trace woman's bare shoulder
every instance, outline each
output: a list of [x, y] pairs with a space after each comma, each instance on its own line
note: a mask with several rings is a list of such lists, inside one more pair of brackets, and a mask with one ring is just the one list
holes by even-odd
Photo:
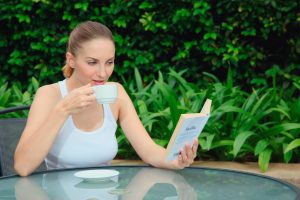
[[118, 89], [118, 94], [117, 101], [113, 104], [110, 105], [112, 109], [114, 115], [116, 119], [119, 119], [120, 115], [120, 113], [121, 109], [125, 110], [123, 109], [132, 103], [129, 102], [131, 101], [126, 91], [121, 83], [117, 82], [108, 82], [108, 84], [116, 84]]
[[35, 98], [40, 98], [45, 99], [45, 98], [49, 100], [58, 101], [56, 100], [61, 99], [61, 95], [60, 90], [58, 83], [55, 83], [51, 84], [42, 86], [38, 89], [36, 93]]

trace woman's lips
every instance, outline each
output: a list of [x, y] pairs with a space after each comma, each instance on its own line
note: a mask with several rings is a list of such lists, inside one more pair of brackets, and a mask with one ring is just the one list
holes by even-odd
[[94, 85], [104, 85], [105, 83], [105, 81], [97, 81], [93, 80]]

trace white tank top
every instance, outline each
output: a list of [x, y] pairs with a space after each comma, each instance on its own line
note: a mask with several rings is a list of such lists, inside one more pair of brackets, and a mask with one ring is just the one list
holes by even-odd
[[[118, 145], [115, 134], [117, 127], [115, 119], [111, 111], [109, 104], [103, 104], [104, 116], [103, 123], [101, 127], [93, 131], [88, 132], [78, 129], [75, 125], [73, 121], [71, 116], [69, 116], [60, 130], [48, 154], [45, 159], [47, 169], [70, 168], [90, 167], [94, 167], [101, 166], [109, 164], [112, 159], [116, 156], [118, 149]], [[63, 97], [67, 95], [68, 91], [67, 92], [66, 80], [58, 82], [62, 96]]]

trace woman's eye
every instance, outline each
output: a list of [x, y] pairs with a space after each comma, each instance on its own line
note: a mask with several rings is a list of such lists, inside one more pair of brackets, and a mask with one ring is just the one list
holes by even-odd
[[114, 61], [109, 61], [108, 64], [110, 65], [114, 64]]
[[95, 61], [91, 61], [87, 63], [90, 65], [95, 65], [97, 63]]

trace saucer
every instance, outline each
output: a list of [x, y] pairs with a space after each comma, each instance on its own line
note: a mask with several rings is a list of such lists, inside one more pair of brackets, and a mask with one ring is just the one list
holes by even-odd
[[119, 175], [119, 172], [115, 170], [112, 170], [100, 169], [98, 170], [89, 170], [79, 171], [74, 174], [75, 177], [81, 178], [85, 181], [94, 182], [101, 182], [110, 180], [114, 177]]

